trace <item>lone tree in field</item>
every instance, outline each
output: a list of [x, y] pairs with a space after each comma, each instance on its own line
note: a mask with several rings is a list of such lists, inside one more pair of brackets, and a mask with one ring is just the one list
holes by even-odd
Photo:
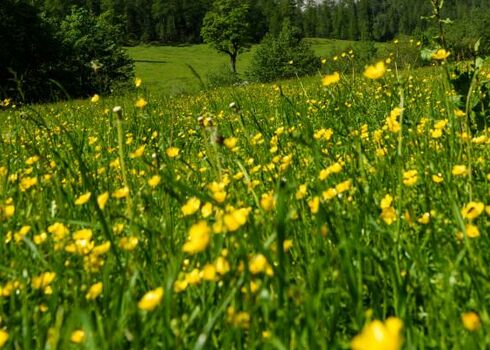
[[218, 51], [229, 55], [232, 72], [236, 74], [236, 63], [238, 54], [244, 49], [249, 47], [251, 39], [250, 36], [248, 12], [249, 8], [248, 3], [244, 0], [215, 0], [213, 4], [213, 9], [206, 14], [201, 30], [201, 34], [205, 42]]

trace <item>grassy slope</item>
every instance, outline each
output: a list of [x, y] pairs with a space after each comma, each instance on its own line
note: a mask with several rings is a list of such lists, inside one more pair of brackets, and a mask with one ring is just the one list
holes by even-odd
[[[490, 151], [488, 143], [467, 142], [460, 135], [465, 118], [454, 118], [454, 100], [444, 86], [442, 67], [404, 72], [414, 76], [413, 80], [398, 79], [393, 69], [381, 82], [343, 76], [338, 84], [323, 89], [318, 78], [285, 81], [281, 94], [273, 85], [252, 84], [167, 100], [146, 96], [149, 103], [143, 110], [133, 107], [141, 92], [101, 99], [97, 104], [81, 101], [25, 108], [24, 113], [6, 111], [0, 141], [0, 165], [0, 206], [15, 205], [15, 214], [9, 219], [2, 208], [0, 224], [5, 243], [0, 245], [1, 327], [11, 336], [5, 348], [41, 349], [49, 340], [59, 336], [59, 349], [189, 349], [207, 339], [202, 348], [348, 349], [351, 340], [370, 320], [398, 316], [404, 323], [404, 349], [482, 349], [490, 347], [488, 300], [490, 292], [488, 217], [485, 213], [464, 221], [460, 210], [473, 200], [488, 204]], [[230, 208], [252, 208], [245, 225], [235, 230], [214, 235], [205, 251], [193, 255], [182, 252], [190, 227], [202, 219], [210, 225], [223, 221], [223, 212], [235, 212]], [[46, 229], [57, 221], [70, 228], [62, 243], [73, 245], [77, 229], [92, 228], [94, 244], [102, 247], [111, 241], [110, 250], [87, 262], [83, 254], [55, 248], [57, 236]], [[98, 213], [97, 195], [116, 192], [125, 184], [118, 158], [118, 142], [122, 143], [131, 196], [124, 200], [111, 196], [104, 209]], [[220, 134], [237, 140], [237, 150], [208, 142], [212, 129], [198, 127], [196, 116], [212, 117]], [[215, 208], [210, 218], [198, 213], [183, 217], [181, 207], [194, 195]], [[197, 280], [193, 274], [221, 258], [230, 266], [214, 280]], [[146, 292], [163, 286], [164, 296], [153, 311], [140, 311], [139, 302]], [[467, 332], [460, 316], [471, 309], [481, 314], [482, 330]], [[404, 89], [404, 122], [385, 119], [399, 102], [399, 88]], [[260, 253], [274, 267], [272, 275], [249, 268]], [[123, 139], [119, 141], [112, 106], [123, 106]], [[215, 200], [209, 185], [221, 181], [228, 196], [223, 204]], [[71, 344], [69, 337], [75, 329], [84, 329], [88, 337], [84, 345]], [[104, 290], [94, 301], [86, 297], [87, 287], [102, 281]], [[480, 228], [481, 236], [460, 240], [469, 223]], [[277, 207], [267, 212], [259, 199], [275, 194]], [[39, 275], [51, 271], [57, 274], [40, 289]], [[292, 242], [292, 249], [283, 253], [278, 233]], [[128, 236], [139, 240], [133, 250], [120, 243]], [[339, 161], [342, 171], [332, 171], [321, 180], [320, 174]], [[454, 165], [469, 165], [473, 171], [453, 174]], [[76, 198], [92, 192], [89, 202], [75, 206]], [[179, 157], [169, 158], [166, 152], [171, 146], [180, 148]], [[161, 176], [161, 183], [152, 189], [147, 181], [155, 175]], [[444, 125], [441, 137], [433, 138], [435, 125]], [[175, 291], [176, 282], [189, 281], [184, 290]], [[390, 215], [383, 215], [380, 206], [383, 199]], [[406, 184], [408, 169], [417, 172]], [[303, 195], [296, 194], [302, 184], [307, 185]], [[234, 100], [241, 110], [227, 108]], [[29, 225], [30, 231], [22, 234], [22, 226]], [[140, 158], [134, 154], [145, 145]], [[437, 173], [443, 183], [432, 180]], [[14, 282], [22, 286], [6, 288]]]
[[[206, 45], [190, 45], [188, 46], [140, 46], [128, 48], [129, 55], [136, 60], [136, 75], [142, 78], [149, 89], [170, 94], [177, 94], [181, 92], [191, 92], [199, 89], [199, 82], [186, 64], [192, 65], [204, 81], [209, 73], [220, 71], [228, 68], [228, 57], [215, 51]], [[330, 55], [342, 51], [353, 43], [348, 41], [325, 39], [310, 39], [316, 54], [320, 56]], [[238, 72], [243, 75], [249, 67], [253, 53], [253, 49], [240, 55], [238, 59]]]
[[[186, 91], [193, 91], [198, 89], [199, 85], [198, 81], [186, 64], [191, 65], [198, 73], [202, 79], [206, 79], [207, 73], [217, 71], [228, 67], [228, 57], [218, 53], [206, 45], [193, 45], [191, 46], [154, 46], [150, 47], [144, 46], [133, 47], [128, 49], [130, 56], [136, 60], [136, 72], [137, 76], [141, 77], [147, 86], [151, 89], [163, 91], [173, 94]], [[246, 52], [239, 56], [238, 67], [239, 73], [244, 73], [248, 67], [251, 57], [251, 52]]]

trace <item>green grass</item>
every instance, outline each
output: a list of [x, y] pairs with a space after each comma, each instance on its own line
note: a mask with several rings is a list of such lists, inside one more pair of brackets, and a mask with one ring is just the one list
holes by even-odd
[[[191, 71], [187, 65], [192, 66], [197, 72], [203, 80], [206, 80], [209, 73], [222, 71], [229, 68], [229, 59], [227, 55], [220, 54], [206, 45], [191, 45], [187, 46], [141, 46], [128, 48], [128, 53], [136, 62], [136, 75], [142, 78], [148, 88], [157, 91], [166, 93], [173, 95], [183, 92], [195, 92], [199, 90], [199, 81]], [[238, 60], [237, 69], [240, 74], [244, 74], [248, 67], [251, 57], [251, 51], [240, 54]]]
[[[323, 88], [320, 77], [216, 89], [193, 95], [163, 98], [143, 75], [143, 87], [127, 95], [102, 98], [96, 103], [79, 101], [1, 111], [0, 143], [0, 173], [0, 344], [8, 333], [7, 349], [349, 349], [355, 337], [365, 345], [372, 339], [375, 326], [387, 349], [489, 349], [490, 241], [489, 233], [490, 150], [487, 130], [467, 136], [467, 119], [455, 116], [457, 106], [441, 65], [429, 69], [406, 71], [400, 76], [394, 68], [377, 82], [358, 75], [342, 74], [339, 83]], [[102, 293], [87, 299], [87, 291], [97, 283], [102, 283]], [[462, 323], [462, 315], [477, 321], [474, 328]], [[78, 344], [70, 340], [77, 330], [84, 332]], [[149, 104], [137, 109], [135, 102], [143, 97]], [[144, 303], [148, 292], [156, 298]], [[402, 321], [402, 331], [392, 330]], [[372, 320], [387, 321], [388, 327]], [[370, 350], [386, 348], [375, 344]], [[110, 112], [119, 105], [122, 112]]]
[[[192, 66], [206, 83], [210, 74], [222, 72], [229, 69], [229, 59], [227, 55], [219, 53], [207, 45], [188, 45], [186, 46], [140, 46], [128, 48], [128, 53], [136, 62], [136, 75], [141, 78], [149, 89], [163, 94], [174, 95], [181, 93], [196, 92], [200, 89], [199, 81], [189, 68], [188, 65]], [[314, 38], [309, 40], [317, 56], [323, 57], [336, 54], [355, 44], [355, 42], [339, 40]], [[238, 73], [243, 77], [248, 70], [253, 53], [253, 48], [239, 55], [237, 67]]]

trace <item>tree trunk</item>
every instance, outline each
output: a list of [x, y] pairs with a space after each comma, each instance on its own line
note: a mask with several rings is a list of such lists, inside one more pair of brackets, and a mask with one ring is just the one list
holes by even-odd
[[236, 69], [237, 53], [235, 52], [230, 54], [230, 63], [232, 71], [232, 72], [236, 74]]

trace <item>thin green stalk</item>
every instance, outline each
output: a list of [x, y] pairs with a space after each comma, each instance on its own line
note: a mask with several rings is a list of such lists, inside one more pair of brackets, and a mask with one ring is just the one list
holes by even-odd
[[[113, 109], [116, 114], [117, 118], [116, 119], [117, 135], [118, 141], [118, 151], [119, 159], [124, 186], [130, 190], [129, 184], [127, 178], [125, 163], [124, 156], [124, 135], [122, 123], [122, 108], [118, 106]], [[127, 211], [127, 215], [132, 222], [133, 216], [131, 193], [126, 199]]]

